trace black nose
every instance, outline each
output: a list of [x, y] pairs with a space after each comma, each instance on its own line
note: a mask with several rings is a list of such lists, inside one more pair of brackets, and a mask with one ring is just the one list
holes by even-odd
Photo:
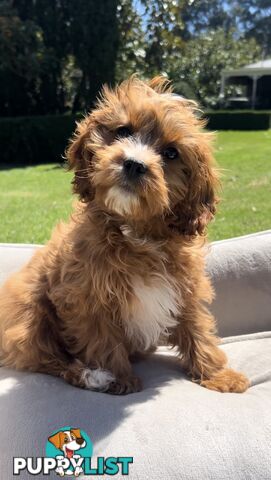
[[136, 179], [145, 174], [147, 170], [147, 169], [146, 165], [142, 162], [137, 161], [133, 159], [128, 159], [124, 161], [124, 169], [126, 176], [130, 179]]
[[84, 439], [80, 437], [78, 438], [76, 438], [76, 442], [80, 445], [82, 445], [84, 443]]

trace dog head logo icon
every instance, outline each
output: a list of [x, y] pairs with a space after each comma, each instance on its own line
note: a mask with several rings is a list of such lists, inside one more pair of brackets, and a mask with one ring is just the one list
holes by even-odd
[[55, 472], [61, 476], [79, 476], [83, 471], [82, 465], [86, 454], [91, 456], [92, 452], [92, 445], [88, 436], [83, 431], [78, 428], [66, 427], [52, 434], [48, 439], [47, 448], [47, 452], [50, 456], [54, 456], [58, 462], [58, 465]]

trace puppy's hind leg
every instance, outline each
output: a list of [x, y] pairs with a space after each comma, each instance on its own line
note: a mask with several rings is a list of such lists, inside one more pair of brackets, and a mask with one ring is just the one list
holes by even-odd
[[[114, 379], [113, 375], [106, 371], [100, 369], [90, 370], [85, 363], [76, 358], [76, 355], [71, 354], [62, 336], [60, 327], [61, 323], [51, 302], [45, 296], [35, 303], [29, 304], [20, 303], [10, 291], [6, 289], [4, 301], [0, 299], [0, 339], [0, 362], [1, 366], [34, 372], [42, 373], [62, 378], [69, 383], [78, 387], [96, 390], [105, 390]], [[3, 318], [10, 318], [9, 323], [4, 322]], [[12, 312], [14, 317], [9, 316], [8, 312]]]

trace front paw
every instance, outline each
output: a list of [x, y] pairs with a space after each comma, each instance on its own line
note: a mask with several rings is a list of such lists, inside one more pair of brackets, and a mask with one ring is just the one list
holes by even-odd
[[115, 381], [111, 382], [106, 392], [107, 393], [115, 395], [126, 395], [126, 394], [138, 392], [142, 390], [142, 385], [141, 381], [138, 377], [134, 376], [130, 376], [128, 377], [118, 378], [117, 377]]
[[201, 381], [201, 385], [209, 389], [221, 392], [229, 392], [242, 393], [246, 391], [250, 384], [246, 376], [241, 373], [235, 371], [231, 369], [222, 369], [209, 379]]

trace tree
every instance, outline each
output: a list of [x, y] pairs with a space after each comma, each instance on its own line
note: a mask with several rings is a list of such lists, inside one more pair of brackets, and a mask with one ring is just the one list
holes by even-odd
[[146, 48], [145, 60], [148, 67], [148, 72], [149, 76], [165, 72], [168, 68], [168, 64], [174, 62], [181, 52], [183, 47], [182, 32], [184, 27], [181, 15], [182, 11], [182, 2], [175, 0], [142, 0], [145, 10], [146, 25], [145, 28]]
[[[115, 83], [115, 68], [118, 49], [119, 33], [117, 21], [117, 0], [52, 0], [0, 0], [1, 43], [0, 48], [1, 61], [0, 70], [0, 104], [3, 114], [13, 115], [38, 113], [40, 114], [64, 112], [67, 107], [67, 101], [72, 99], [74, 111], [88, 109], [92, 104], [103, 82]], [[76, 88], [75, 95], [70, 95], [73, 83]]]
[[194, 92], [193, 96], [198, 99], [203, 106], [215, 107], [219, 96], [220, 86], [221, 71], [226, 68], [236, 68], [250, 62], [254, 61], [259, 57], [260, 49], [256, 42], [253, 38], [249, 40], [242, 38], [236, 39], [236, 32], [232, 29], [226, 34], [223, 29], [218, 29], [187, 42], [183, 54], [167, 73], [175, 82], [180, 94], [186, 95], [187, 90], [184, 89], [189, 86], [190, 91]]
[[48, 113], [63, 112], [65, 109], [66, 97], [63, 82], [63, 71], [70, 48], [69, 35], [69, 0], [56, 0], [52, 2], [45, 0], [12, 0], [12, 6], [23, 23], [31, 22], [37, 26], [40, 30], [44, 48], [42, 52], [37, 52], [40, 59], [39, 86], [39, 113]]
[[40, 77], [40, 111], [44, 113], [51, 112], [57, 112], [61, 113], [65, 111], [66, 98], [63, 77], [63, 72], [68, 56], [70, 49], [69, 26], [69, 0], [55, 0], [52, 2], [45, 0], [34, 0], [33, 17], [33, 21], [38, 25], [41, 30], [45, 49], [42, 59], [42, 69]]
[[244, 31], [246, 38], [255, 38], [261, 46], [262, 52], [262, 57], [265, 57], [271, 54], [271, 5], [270, 0], [242, 0], [242, 2], [237, 2], [236, 0], [232, 0], [231, 4], [232, 4], [233, 15], [237, 16], [237, 20], [240, 30]]
[[81, 76], [76, 95], [74, 101], [73, 110], [88, 109], [92, 104], [102, 84], [106, 82], [113, 84], [115, 80], [115, 67], [119, 41], [117, 19], [117, 0], [70, 0], [71, 11], [70, 12], [71, 24], [70, 28], [71, 36], [72, 52], [75, 58], [75, 64], [81, 72]]
[[117, 54], [116, 71], [116, 80], [119, 81], [134, 73], [138, 73], [143, 74], [145, 69], [145, 40], [142, 22], [142, 18], [136, 9], [133, 0], [118, 0], [117, 15], [119, 38], [119, 46]]
[[16, 115], [29, 114], [38, 110], [38, 79], [41, 69], [41, 56], [44, 49], [42, 38], [42, 33], [35, 23], [30, 20], [22, 21], [10, 3], [6, 2], [1, 2], [0, 7], [0, 56], [1, 60], [0, 69], [0, 107], [1, 115]]
[[231, 28], [235, 27], [235, 19], [230, 10], [226, 0], [183, 0], [182, 5], [182, 20], [184, 25], [183, 32], [183, 38], [186, 40], [201, 36], [209, 31], [220, 28], [227, 32]]

